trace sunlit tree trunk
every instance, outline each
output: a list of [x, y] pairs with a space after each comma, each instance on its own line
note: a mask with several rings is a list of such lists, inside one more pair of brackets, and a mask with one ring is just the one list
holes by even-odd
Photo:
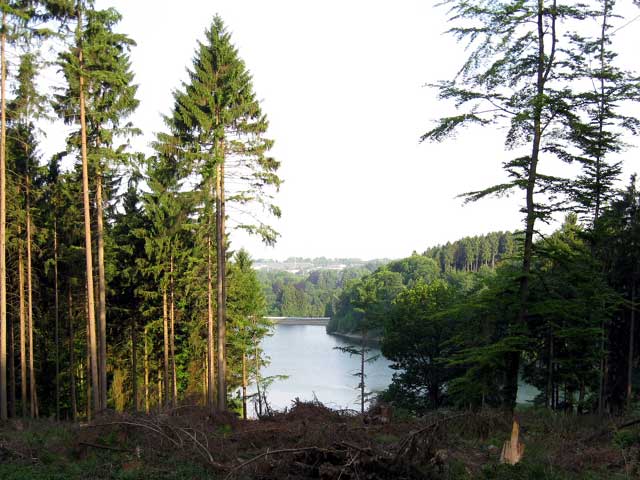
[[137, 364], [137, 340], [136, 335], [135, 320], [132, 320], [131, 329], [132, 355], [132, 384], [133, 406], [133, 410], [137, 412], [138, 410], [138, 387]]
[[[23, 250], [23, 241], [19, 238], [18, 247], [19, 300], [20, 344], [21, 386], [21, 398], [22, 416], [27, 418], [27, 401], [28, 397], [27, 390], [28, 375], [27, 371], [26, 326], [26, 310], [25, 287], [24, 261]], [[18, 235], [21, 236], [20, 228], [18, 228]]]
[[106, 346], [106, 285], [104, 247], [103, 192], [103, 184], [102, 175], [98, 168], [96, 175], [96, 230], [98, 257], [98, 304], [99, 352], [99, 363], [98, 367], [100, 380], [100, 408], [104, 410], [107, 406], [107, 372], [106, 361], [107, 357]]
[[225, 204], [224, 181], [224, 162], [221, 161], [217, 166], [216, 183], [216, 243], [217, 265], [217, 316], [216, 320], [217, 324], [218, 368], [218, 408], [222, 411], [226, 411], [226, 297], [226, 249], [225, 226]]
[[98, 351], [95, 312], [94, 287], [93, 280], [93, 265], [91, 231], [91, 219], [89, 191], [87, 145], [87, 134], [84, 91], [83, 52], [80, 33], [82, 22], [81, 1], [77, 2], [77, 30], [78, 58], [80, 67], [79, 82], [80, 124], [82, 170], [84, 224], [87, 297], [88, 339], [90, 354], [91, 383], [93, 391], [93, 408], [96, 413], [101, 410], [100, 383], [98, 372]]
[[173, 272], [174, 274], [173, 253], [170, 256], [170, 344], [172, 379], [172, 402], [175, 407], [177, 404], [178, 393], [177, 386], [177, 377], [175, 355], [175, 306], [174, 285]]
[[214, 390], [215, 378], [215, 363], [214, 332], [213, 302], [212, 287], [212, 269], [211, 246], [211, 237], [208, 235], [208, 251], [207, 274], [207, 311], [208, 315], [207, 320], [207, 371], [208, 375], [207, 384], [207, 404], [211, 412], [213, 413], [215, 402], [215, 394]]
[[33, 309], [32, 260], [32, 241], [30, 203], [30, 182], [29, 175], [27, 175], [25, 184], [26, 188], [26, 237], [27, 265], [27, 309], [29, 348], [29, 373], [31, 416], [34, 418], [38, 416], [38, 403], [37, 399], [35, 375], [34, 356], [34, 345], [33, 332], [34, 328]]
[[243, 346], [242, 359], [242, 393], [243, 417], [246, 421], [247, 417], [247, 375], [246, 356], [246, 352]]
[[6, 264], [6, 57], [5, 53], [6, 43], [6, 12], [2, 14], [2, 31], [0, 35], [0, 110], [0, 230], [0, 420], [8, 419], [7, 398], [7, 313], [6, 290], [7, 275]]
[[164, 346], [164, 378], [163, 376], [165, 390], [164, 395], [165, 401], [168, 407], [170, 400], [169, 361], [169, 328], [167, 297], [166, 287], [163, 287], [163, 324]]

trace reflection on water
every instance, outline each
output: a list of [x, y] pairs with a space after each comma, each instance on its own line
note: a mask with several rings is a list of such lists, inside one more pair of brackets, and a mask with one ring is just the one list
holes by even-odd
[[[287, 375], [288, 379], [276, 381], [268, 390], [268, 400], [273, 408], [279, 410], [289, 406], [296, 397], [302, 400], [311, 400], [315, 396], [326, 405], [335, 408], [359, 408], [357, 385], [360, 379], [353, 375], [360, 370], [360, 357], [350, 355], [334, 349], [334, 347], [350, 345], [351, 341], [326, 334], [325, 326], [285, 325], [276, 325], [272, 336], [263, 339], [262, 347], [272, 363], [262, 369], [261, 376]], [[381, 356], [365, 366], [367, 391], [380, 391], [389, 385], [393, 372], [389, 367], [390, 362]], [[378, 349], [372, 349], [368, 355], [372, 356], [380, 353]]]

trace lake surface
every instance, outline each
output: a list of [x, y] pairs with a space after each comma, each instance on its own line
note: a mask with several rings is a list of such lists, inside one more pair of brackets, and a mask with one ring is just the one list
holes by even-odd
[[[334, 347], [345, 346], [360, 342], [327, 334], [324, 326], [292, 325], [275, 325], [272, 336], [264, 338], [261, 346], [271, 363], [260, 372], [262, 376], [288, 375], [288, 379], [275, 381], [269, 388], [267, 397], [272, 407], [278, 410], [291, 406], [292, 401], [297, 397], [303, 400], [311, 400], [315, 397], [330, 408], [359, 408], [359, 403], [357, 386], [360, 378], [354, 376], [360, 369], [360, 357], [350, 355], [334, 349]], [[385, 389], [390, 383], [394, 371], [389, 368], [390, 361], [380, 355], [378, 359], [365, 365], [367, 391], [379, 391]], [[372, 356], [381, 353], [378, 349], [372, 348], [368, 355]]]
[[[359, 378], [353, 375], [360, 370], [360, 356], [351, 356], [333, 348], [360, 343], [357, 341], [327, 334], [324, 326], [294, 325], [274, 325], [273, 335], [264, 339], [261, 346], [271, 363], [261, 370], [262, 377], [281, 375], [288, 375], [287, 379], [275, 381], [268, 389], [267, 398], [273, 409], [280, 410], [290, 406], [296, 397], [302, 400], [311, 400], [315, 397], [329, 407], [359, 409], [358, 388]], [[391, 362], [380, 355], [378, 359], [365, 365], [366, 381], [366, 390], [375, 392], [383, 390], [390, 384], [394, 371], [389, 366]], [[528, 403], [538, 392], [534, 387], [521, 382], [518, 394], [518, 403]], [[372, 348], [367, 356], [372, 356], [380, 353], [379, 349]], [[249, 393], [255, 393], [253, 384], [249, 389]], [[253, 414], [253, 406], [249, 408]]]

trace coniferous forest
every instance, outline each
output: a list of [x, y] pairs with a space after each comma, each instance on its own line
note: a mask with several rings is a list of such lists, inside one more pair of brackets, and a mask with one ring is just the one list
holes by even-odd
[[[504, 177], [475, 191], [458, 193], [466, 204], [492, 197], [509, 197], [523, 219], [517, 231], [480, 233], [436, 246], [421, 245], [407, 258], [295, 274], [254, 269], [251, 253], [232, 244], [232, 231], [243, 230], [272, 246], [279, 238], [272, 221], [281, 216], [277, 195], [281, 182], [267, 115], [254, 89], [252, 75], [221, 16], [215, 16], [193, 49], [186, 80], [176, 86], [149, 156], [130, 146], [146, 127], [132, 122], [140, 97], [131, 61], [136, 39], [120, 32], [121, 13], [112, 8], [98, 10], [92, 0], [1, 0], [2, 24], [0, 36], [0, 478], [496, 478], [634, 478], [640, 471], [640, 322], [636, 319], [640, 278], [640, 193], [636, 176], [623, 175], [639, 154], [632, 147], [640, 130], [640, 75], [619, 61], [612, 38], [620, 28], [637, 28], [637, 17], [620, 20], [619, 0], [595, 0], [581, 3], [552, 0], [444, 0], [439, 7], [448, 10], [448, 31], [467, 56], [456, 75], [429, 86], [451, 113], [428, 126], [418, 142], [462, 142], [467, 127], [500, 130], [509, 159], [502, 164]], [[260, 345], [274, 330], [266, 316], [329, 317], [327, 333], [348, 336], [354, 345], [335, 348], [359, 358], [359, 410], [332, 410], [318, 401], [292, 400], [291, 409], [278, 413], [270, 407], [268, 389], [274, 379], [260, 375], [270, 360]], [[389, 388], [374, 395], [366, 389], [371, 340], [395, 370]], [[68, 126], [65, 150], [46, 157], [41, 150], [42, 126], [53, 121]], [[43, 87], [38, 77], [45, 68], [56, 68], [62, 82]], [[521, 400], [524, 387], [536, 391], [530, 401]]]

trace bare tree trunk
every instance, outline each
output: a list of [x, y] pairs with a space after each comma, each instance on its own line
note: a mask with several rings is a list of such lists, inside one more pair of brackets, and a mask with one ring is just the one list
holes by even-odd
[[162, 379], [161, 370], [162, 369], [158, 368], [157, 373], [157, 380], [158, 400], [158, 411], [160, 412], [162, 409], [163, 396], [162, 395]]
[[[89, 308], [88, 293], [85, 294], [85, 313], [87, 321], [86, 322], [86, 365], [87, 371], [85, 383], [86, 393], [86, 413], [87, 421], [91, 421], [92, 413], [91, 405], [92, 403], [92, 385], [97, 385], [96, 377], [93, 376], [93, 361], [91, 353], [91, 343], [89, 339], [91, 335], [89, 316], [90, 309]], [[85, 286], [87, 293], [88, 291], [88, 286]], [[91, 282], [87, 282], [88, 285]]]
[[0, 68], [1, 72], [0, 91], [0, 204], [0, 420], [8, 419], [7, 398], [7, 313], [6, 290], [7, 275], [6, 262], [6, 58], [5, 54], [6, 42], [6, 12], [3, 11], [2, 20], [2, 32], [0, 36]]
[[211, 413], [213, 413], [215, 404], [215, 394], [214, 390], [215, 380], [215, 357], [214, 334], [213, 302], [212, 293], [212, 269], [211, 246], [211, 238], [209, 234], [208, 239], [208, 251], [207, 274], [207, 355], [207, 371], [208, 375], [207, 384], [207, 404]]
[[132, 386], [133, 404], [133, 408], [134, 412], [138, 412], [138, 388], [137, 365], [137, 347], [136, 329], [135, 320], [132, 320], [131, 330], [132, 352]]
[[[30, 179], [27, 173], [26, 180], [26, 226], [27, 274], [27, 311], [28, 325], [29, 347], [29, 369], [31, 409], [31, 416], [35, 419], [38, 415], [38, 405], [36, 389], [34, 358], [34, 348], [33, 331], [34, 327], [33, 310], [32, 262], [32, 257], [31, 250], [32, 242], [31, 227], [30, 204]], [[27, 169], [30, 167], [27, 164]]]
[[[21, 399], [22, 415], [25, 419], [27, 416], [27, 398], [28, 400], [27, 387], [28, 378], [27, 369], [26, 331], [26, 307], [24, 270], [23, 243], [22, 239], [19, 239], [18, 245], [18, 262], [19, 284], [19, 311], [20, 333], [20, 353], [21, 375]], [[18, 235], [21, 236], [20, 228], [18, 228]]]
[[[533, 254], [533, 239], [536, 216], [536, 206], [534, 200], [534, 194], [538, 179], [537, 168], [543, 131], [542, 122], [542, 115], [543, 101], [547, 79], [554, 61], [555, 43], [556, 1], [553, 2], [553, 12], [551, 34], [551, 54], [547, 55], [544, 42], [545, 30], [544, 20], [545, 12], [544, 0], [538, 0], [537, 15], [537, 33], [538, 49], [536, 89], [536, 96], [532, 107], [533, 127], [532, 150], [528, 170], [528, 174], [526, 186], [526, 215], [525, 236], [520, 287], [520, 303], [517, 321], [517, 326], [521, 329], [525, 328], [528, 315], [529, 289], [529, 279]], [[512, 410], [516, 408], [521, 351], [517, 350], [507, 354], [507, 364], [506, 381], [504, 390], [506, 406]]]
[[631, 291], [631, 301], [630, 324], [629, 338], [628, 357], [627, 394], [627, 409], [631, 408], [633, 393], [632, 389], [633, 379], [633, 365], [634, 353], [635, 331], [635, 315], [636, 305], [635, 307], [636, 299], [636, 285], [633, 281]]
[[262, 405], [262, 396], [260, 384], [260, 367], [261, 369], [260, 360], [260, 354], [259, 350], [258, 341], [254, 334], [253, 340], [255, 351], [256, 375], [255, 373], [256, 379], [256, 385], [258, 404], [258, 417], [262, 416], [263, 412]]
[[15, 363], [15, 319], [8, 315], [8, 321], [9, 325], [8, 328], [9, 332], [8, 341], [8, 349], [9, 389], [9, 395], [8, 408], [10, 417], [15, 418], [16, 416], [16, 386]]
[[72, 419], [74, 422], [77, 417], [77, 397], [76, 393], [75, 362], [75, 339], [74, 330], [73, 307], [71, 284], [68, 287], [68, 305], [69, 347], [69, 361], [70, 379], [71, 411]]
[[246, 353], [243, 347], [242, 358], [242, 400], [243, 410], [242, 408], [243, 415], [243, 419], [247, 420], [247, 378], [246, 357]]
[[148, 339], [148, 330], [145, 325], [144, 334], [144, 381], [145, 409], [145, 413], [149, 414], [150, 409], [149, 408], [149, 362]]
[[173, 262], [173, 253], [170, 256], [170, 340], [172, 380], [172, 402], [175, 407], [177, 404], [178, 393], [177, 386], [177, 377], [175, 357], [175, 301], [174, 297]]
[[164, 344], [164, 388], [165, 390], [164, 395], [167, 406], [169, 406], [170, 400], [170, 396], [169, 367], [169, 334], [168, 321], [167, 298], [167, 294], [166, 287], [163, 287], [163, 322]]
[[79, 80], [79, 92], [80, 114], [83, 197], [85, 247], [88, 323], [88, 335], [90, 355], [91, 382], [93, 390], [93, 408], [96, 413], [101, 410], [100, 381], [98, 373], [98, 351], [95, 312], [95, 307], [93, 277], [93, 266], [91, 232], [91, 218], [89, 192], [86, 119], [84, 90], [83, 53], [81, 31], [82, 19], [81, 2], [77, 1], [77, 23], [76, 39], [78, 46], [78, 58], [80, 67]]
[[217, 287], [217, 320], [218, 368], [218, 408], [222, 411], [226, 411], [226, 294], [226, 265], [225, 210], [224, 175], [224, 162], [222, 161], [217, 165], [216, 184], [216, 225]]
[[56, 419], [60, 421], [60, 381], [59, 376], [60, 376], [59, 333], [59, 303], [58, 280], [58, 255], [57, 232], [57, 223], [54, 218], [54, 229], [53, 233], [54, 251], [54, 281], [55, 303], [55, 373], [55, 385], [56, 407]]
[[361, 354], [360, 377], [360, 383], [361, 409], [361, 414], [364, 415], [365, 409], [365, 378], [366, 344], [366, 340], [367, 332], [365, 329], [362, 333], [361, 344]]
[[98, 367], [100, 380], [100, 409], [107, 409], [107, 368], [106, 363], [107, 359], [106, 342], [106, 281], [104, 252], [103, 185], [102, 173], [98, 167], [96, 174], [96, 230], [98, 257], [98, 304], [99, 352], [99, 363]]
[[554, 342], [553, 335], [550, 331], [549, 336], [549, 355], [548, 366], [547, 389], [545, 398], [546, 408], [553, 408], [552, 394], [553, 390], [553, 373], [554, 351]]

